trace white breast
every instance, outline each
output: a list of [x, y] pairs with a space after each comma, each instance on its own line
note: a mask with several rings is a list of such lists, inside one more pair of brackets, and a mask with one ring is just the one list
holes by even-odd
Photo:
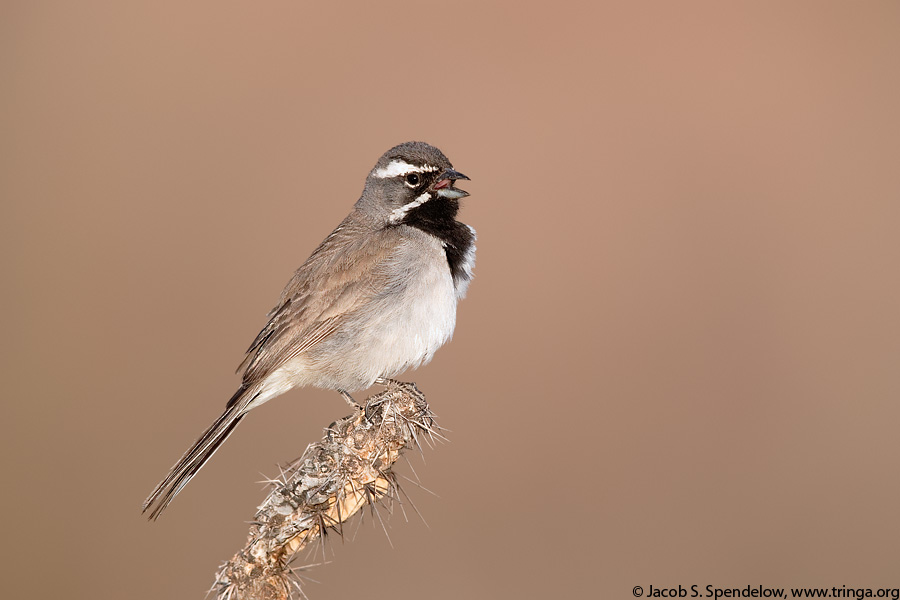
[[391, 377], [430, 361], [436, 351], [451, 338], [455, 327], [457, 294], [441, 242], [436, 238], [413, 228], [406, 228], [408, 235], [403, 236], [389, 264], [382, 265], [385, 271], [394, 281], [373, 303], [357, 313], [355, 318], [346, 325], [353, 342], [341, 344], [340, 351], [319, 358], [313, 373], [307, 364], [292, 366], [295, 376], [309, 376], [308, 383], [315, 386], [353, 391], [370, 387], [378, 377]]
[[402, 292], [394, 299], [370, 339], [380, 357], [373, 356], [381, 371], [375, 377], [390, 377], [430, 361], [437, 349], [451, 338], [455, 327], [457, 299], [457, 294], [440, 240], [428, 235], [418, 236], [412, 250], [420, 256], [411, 255], [405, 258], [410, 264], [404, 265], [407, 278]]
[[[469, 277], [453, 281], [441, 240], [410, 227], [389, 264], [384, 265], [385, 272], [395, 281], [368, 306], [361, 310], [342, 328], [345, 334], [341, 343], [312, 358], [305, 352], [274, 372], [266, 381], [265, 389], [254, 405], [260, 404], [296, 385], [309, 385], [352, 392], [369, 387], [380, 377], [394, 377], [407, 370], [428, 362], [439, 348], [451, 338], [455, 327], [457, 301], [465, 292]], [[466, 274], [470, 276], [474, 250], [466, 258]]]

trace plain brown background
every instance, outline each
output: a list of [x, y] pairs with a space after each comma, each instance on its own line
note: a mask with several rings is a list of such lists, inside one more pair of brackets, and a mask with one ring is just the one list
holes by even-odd
[[156, 524], [141, 518], [140, 503], [175, 460], [219, 412], [239, 382], [232, 372], [292, 272], [348, 212], [375, 160], [390, 146], [413, 138], [432, 142], [472, 179], [461, 217], [480, 234], [476, 278], [459, 310], [455, 339], [427, 366], [405, 376], [424, 389], [451, 441], [399, 467], [437, 495], [405, 486], [427, 523], [395, 514], [388, 522], [391, 543], [371, 517], [343, 543], [332, 536], [326, 564], [310, 570], [309, 598], [630, 598], [635, 585], [900, 587], [900, 453], [897, 448], [900, 344], [900, 10], [897, 3], [428, 3], [174, 2], [4, 2], [0, 14], [0, 192], [2, 196], [3, 596], [9, 598], [202, 598], [219, 564], [241, 547], [263, 490], [258, 481], [298, 454], [347, 408], [332, 391], [295, 390], [253, 413]]

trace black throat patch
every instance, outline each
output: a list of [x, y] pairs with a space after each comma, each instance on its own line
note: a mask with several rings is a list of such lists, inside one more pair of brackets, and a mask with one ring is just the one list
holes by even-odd
[[404, 217], [401, 223], [410, 226], [415, 227], [440, 239], [444, 244], [445, 253], [454, 283], [466, 277], [464, 270], [464, 259], [474, 243], [474, 237], [470, 228], [455, 219], [459, 209], [459, 204], [458, 200], [437, 197], [427, 201], [421, 205], [410, 210]]

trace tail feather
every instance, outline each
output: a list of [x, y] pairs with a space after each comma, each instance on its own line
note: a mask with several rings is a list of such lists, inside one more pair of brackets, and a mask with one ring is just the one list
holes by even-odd
[[167, 476], [160, 482], [144, 503], [142, 512], [146, 513], [150, 509], [149, 519], [156, 520], [173, 499], [189, 482], [229, 436], [245, 415], [244, 411], [252, 398], [247, 397], [247, 389], [242, 386], [229, 402], [225, 411], [202, 435], [171, 469]]

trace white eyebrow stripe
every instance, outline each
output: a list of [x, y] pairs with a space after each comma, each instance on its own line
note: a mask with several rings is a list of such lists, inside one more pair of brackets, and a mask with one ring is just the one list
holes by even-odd
[[427, 164], [421, 167], [407, 163], [401, 160], [393, 160], [385, 167], [375, 170], [372, 175], [377, 178], [386, 178], [402, 176], [412, 173], [432, 172], [440, 170], [438, 167], [432, 166]]
[[397, 208], [392, 211], [389, 216], [389, 221], [395, 224], [401, 221], [406, 214], [411, 210], [423, 204], [432, 198], [430, 192], [425, 192], [419, 196], [413, 201], [407, 204]]

